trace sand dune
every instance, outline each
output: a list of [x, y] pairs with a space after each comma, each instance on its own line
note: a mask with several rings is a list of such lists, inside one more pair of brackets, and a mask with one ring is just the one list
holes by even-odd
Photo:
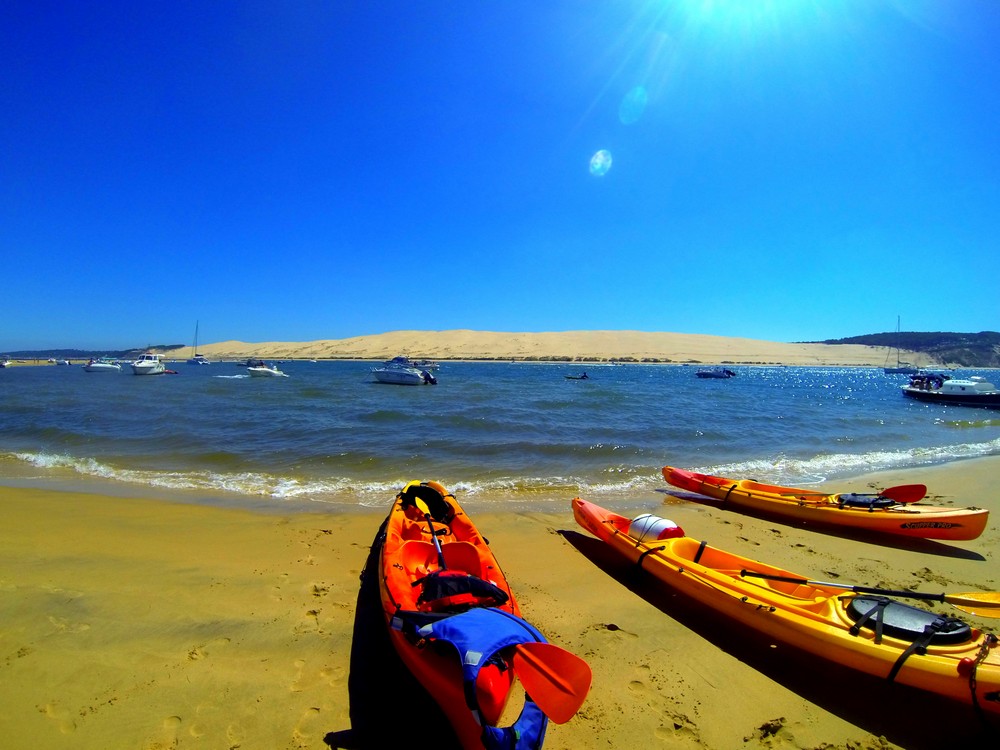
[[254, 343], [227, 341], [199, 346], [199, 351], [212, 359], [234, 359], [252, 357], [272, 359], [384, 359], [403, 354], [416, 358], [447, 359], [550, 360], [601, 361], [607, 360], [718, 364], [857, 365], [883, 366], [887, 355], [886, 348], [855, 345], [800, 344], [682, 333], [630, 331], [579, 331], [524, 333], [452, 330], [448, 331], [399, 331], [341, 339], [304, 342], [274, 342]]

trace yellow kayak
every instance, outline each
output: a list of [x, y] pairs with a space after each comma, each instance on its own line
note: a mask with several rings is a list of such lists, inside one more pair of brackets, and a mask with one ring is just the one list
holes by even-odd
[[788, 571], [727, 552], [685, 536], [683, 530], [665, 519], [647, 515], [631, 520], [579, 498], [572, 500], [575, 519], [585, 529], [657, 579], [662, 584], [715, 610], [719, 615], [777, 641], [863, 672], [973, 705], [984, 711], [1000, 713], [1000, 650], [996, 636], [970, 626], [959, 619], [905, 604], [886, 594], [944, 601], [981, 616], [1000, 617], [1000, 593], [945, 595], [895, 592], [810, 581]]
[[[922, 485], [907, 485], [868, 495], [850, 493], [830, 494], [797, 488], [766, 484], [747, 479], [735, 479], [698, 473], [665, 465], [661, 471], [667, 482], [677, 487], [720, 500], [732, 508], [768, 515], [776, 520], [806, 522], [921, 538], [955, 541], [965, 541], [977, 538], [984, 531], [989, 515], [989, 510], [977, 508], [951, 508], [939, 506], [912, 504], [923, 497], [926, 488]], [[917, 493], [908, 491], [917, 487]]]

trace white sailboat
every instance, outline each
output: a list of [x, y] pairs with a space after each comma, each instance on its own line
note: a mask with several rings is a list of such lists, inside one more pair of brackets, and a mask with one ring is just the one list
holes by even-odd
[[192, 348], [192, 357], [187, 360], [187, 364], [200, 365], [207, 365], [211, 363], [201, 354], [197, 352], [198, 344], [198, 334], [200, 321], [196, 321], [196, 327], [194, 339], [194, 344]]
[[[896, 346], [890, 348], [884, 368], [884, 374], [906, 374], [910, 375], [919, 373], [919, 369], [911, 364], [900, 360], [899, 338], [900, 330], [900, 319], [897, 315], [897, 331]], [[895, 366], [889, 365], [889, 358], [895, 349], [896, 357], [896, 362]]]

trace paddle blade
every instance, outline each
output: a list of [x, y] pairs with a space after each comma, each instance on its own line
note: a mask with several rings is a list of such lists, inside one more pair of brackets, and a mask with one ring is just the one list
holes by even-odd
[[514, 671], [522, 683], [526, 692], [549, 719], [558, 724], [565, 723], [577, 712], [588, 694], [592, 679], [591, 669], [583, 659], [553, 644], [536, 642], [517, 644], [513, 657]]
[[879, 493], [880, 496], [894, 501], [898, 503], [913, 503], [918, 501], [926, 495], [927, 487], [922, 484], [915, 484], [911, 485], [904, 485], [886, 488]]
[[944, 601], [967, 613], [986, 618], [1000, 618], [1000, 592], [966, 592], [958, 594], [944, 594]]

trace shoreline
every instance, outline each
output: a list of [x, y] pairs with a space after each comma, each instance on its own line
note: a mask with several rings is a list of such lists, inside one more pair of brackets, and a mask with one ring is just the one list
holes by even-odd
[[[326, 734], [347, 731], [361, 706], [351, 704], [350, 676], [360, 572], [386, 508], [340, 512], [281, 513], [37, 488], [0, 487], [0, 602], [2, 606], [0, 712], [11, 746], [41, 748], [166, 747], [323, 747]], [[594, 672], [594, 686], [580, 714], [564, 725], [550, 725], [545, 748], [626, 747], [637, 743], [696, 748], [773, 748], [776, 742], [796, 747], [921, 748], [977, 737], [970, 707], [948, 705], [871, 678], [840, 674], [828, 664], [797, 670], [799, 661], [637, 581], [603, 558], [600, 547], [574, 523], [568, 497], [559, 511], [481, 512], [465, 504], [502, 563], [526, 617], [554, 642], [586, 658]], [[1000, 502], [992, 489], [1000, 456], [840, 479], [835, 488], [923, 481], [934, 504], [980, 505], [994, 514], [982, 538], [964, 543], [860, 539], [785, 526], [659, 492], [649, 503], [650, 512], [670, 517], [697, 538], [814, 577], [836, 576], [857, 584], [944, 590], [1000, 589], [1000, 575], [991, 562], [1000, 552]], [[884, 709], [899, 701], [910, 707], [898, 717]], [[997, 621], [962, 617], [979, 628]], [[952, 720], [914, 721], [943, 712]], [[858, 700], [874, 691], [886, 700]]]
[[[295, 342], [258, 342], [226, 341], [199, 345], [198, 352], [210, 360], [240, 360], [249, 358], [303, 360], [320, 359], [385, 361], [401, 354], [416, 359], [452, 361], [545, 361], [560, 363], [642, 362], [704, 365], [721, 364], [884, 366], [893, 350], [889, 348], [849, 344], [789, 343], [710, 335], [626, 330], [539, 332], [503, 332], [456, 329], [443, 331], [404, 330], [346, 338]], [[172, 358], [187, 359], [191, 351], [185, 346], [178, 349], [152, 350]], [[916, 352], [903, 352], [915, 363], [927, 359]]]

